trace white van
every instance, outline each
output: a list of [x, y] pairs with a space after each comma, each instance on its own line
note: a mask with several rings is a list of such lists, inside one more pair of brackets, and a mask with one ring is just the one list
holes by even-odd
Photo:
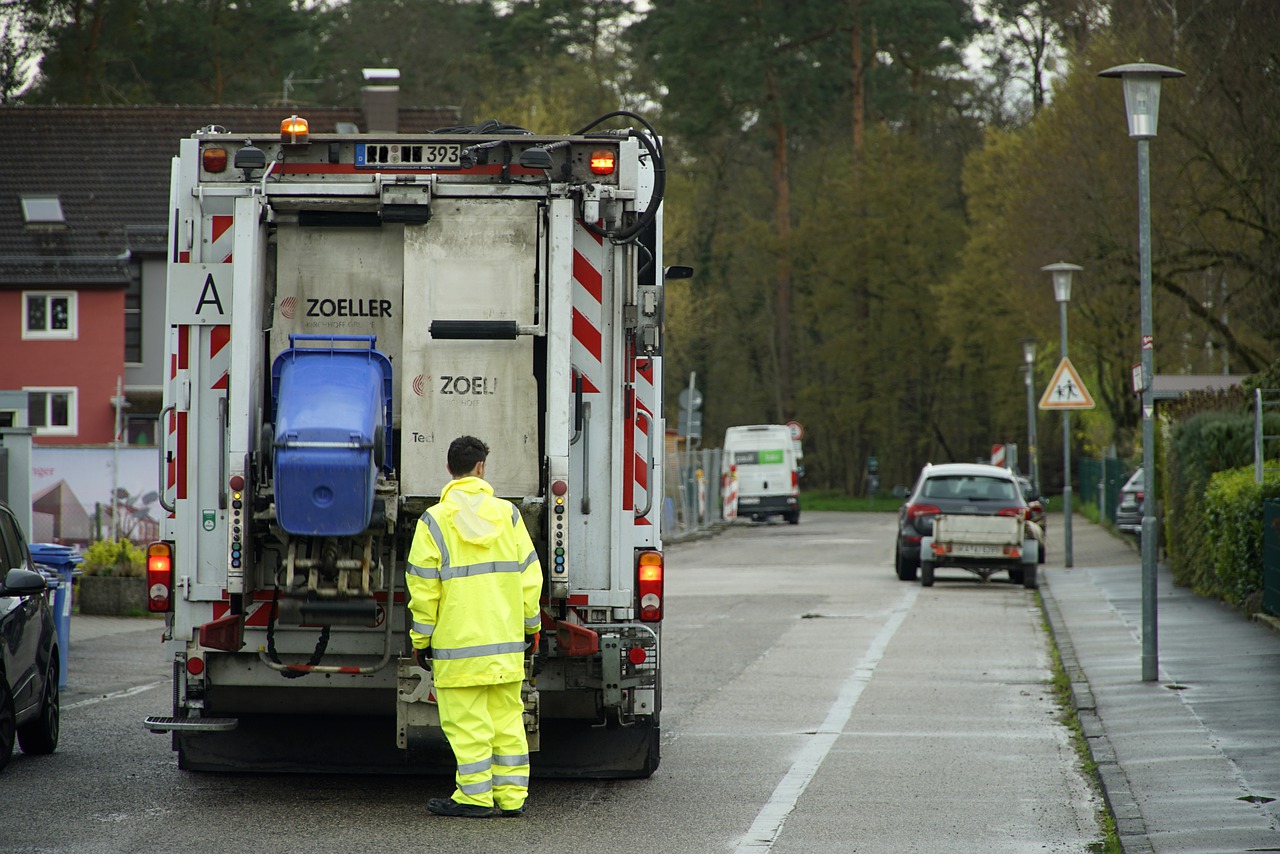
[[726, 521], [743, 516], [759, 522], [771, 516], [783, 516], [790, 524], [797, 524], [800, 516], [799, 488], [800, 464], [803, 454], [798, 441], [792, 439], [790, 427], [782, 425], [750, 425], [730, 427], [726, 430], [721, 457], [723, 514]]

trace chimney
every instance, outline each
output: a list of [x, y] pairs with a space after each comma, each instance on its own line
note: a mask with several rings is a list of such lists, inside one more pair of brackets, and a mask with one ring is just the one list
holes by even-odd
[[399, 132], [398, 122], [399, 70], [394, 68], [363, 68], [362, 73], [366, 84], [362, 88], [364, 120], [367, 132]]

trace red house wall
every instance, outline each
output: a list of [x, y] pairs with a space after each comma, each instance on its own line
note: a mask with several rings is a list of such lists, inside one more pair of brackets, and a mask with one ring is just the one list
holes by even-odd
[[29, 386], [76, 387], [77, 434], [73, 436], [36, 437], [35, 444], [53, 445], [103, 444], [113, 441], [115, 414], [111, 399], [116, 393], [117, 378], [124, 376], [124, 290], [80, 290], [77, 296], [77, 338], [73, 340], [22, 340], [23, 291], [15, 289], [0, 290], [0, 390], [18, 390]]

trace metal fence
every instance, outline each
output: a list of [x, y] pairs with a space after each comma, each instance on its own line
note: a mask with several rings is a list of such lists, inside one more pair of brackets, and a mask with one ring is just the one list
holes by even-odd
[[1114, 457], [1096, 459], [1086, 457], [1078, 459], [1078, 474], [1081, 499], [1095, 503], [1098, 507], [1100, 520], [1113, 522], [1119, 499], [1119, 492], [1131, 470], [1130, 466], [1123, 461]]
[[720, 465], [721, 449], [702, 449], [690, 450], [679, 448], [666, 454], [664, 464], [664, 488], [663, 527], [666, 532], [685, 534], [705, 529], [721, 520], [721, 486]]

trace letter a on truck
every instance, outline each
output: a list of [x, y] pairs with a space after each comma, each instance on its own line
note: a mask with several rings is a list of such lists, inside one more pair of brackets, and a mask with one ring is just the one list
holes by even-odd
[[149, 547], [150, 608], [166, 615], [165, 640], [173, 668], [172, 708], [147, 719], [148, 729], [169, 734], [181, 768], [216, 771], [452, 771], [428, 672], [410, 656], [404, 575], [414, 526], [446, 484], [446, 448], [457, 435], [477, 435], [491, 447], [486, 478], [524, 517], [544, 569], [541, 642], [526, 663], [525, 716], [536, 775], [646, 777], [659, 763], [664, 572], [661, 529], [663, 436], [662, 325], [664, 279], [691, 272], [663, 266], [662, 209], [665, 175], [661, 139], [640, 116], [616, 112], [573, 133], [312, 133], [300, 116], [287, 117], [277, 135], [208, 128], [182, 140], [172, 168], [165, 389], [162, 419], [162, 539]]

